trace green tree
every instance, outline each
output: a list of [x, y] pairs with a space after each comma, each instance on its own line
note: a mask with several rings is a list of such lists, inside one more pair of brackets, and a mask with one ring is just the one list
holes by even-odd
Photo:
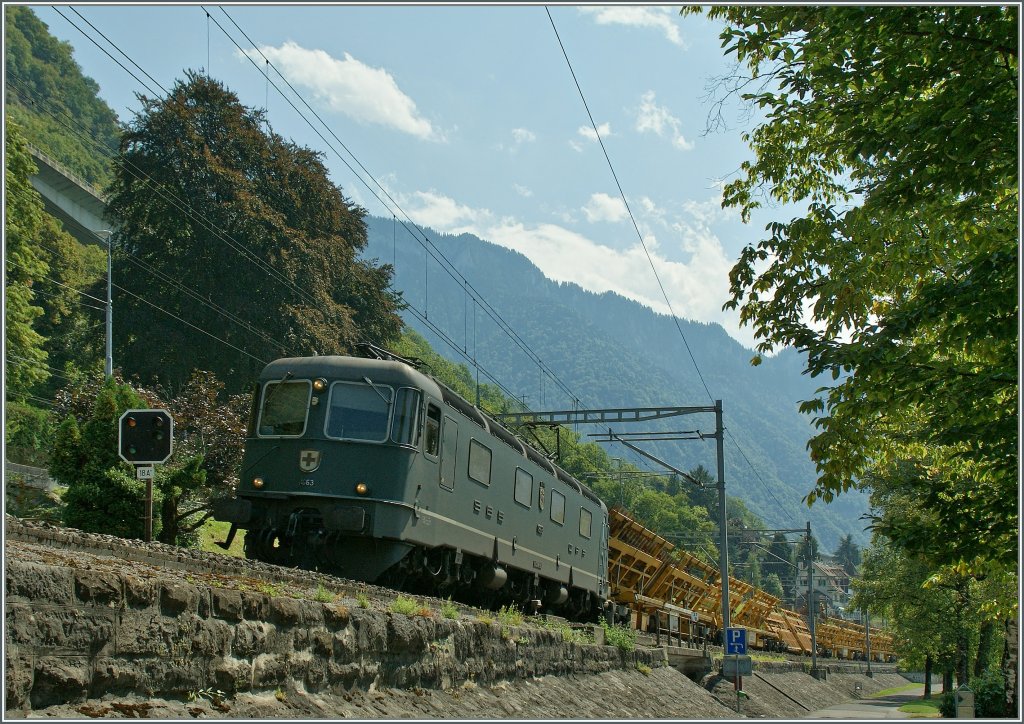
[[780, 578], [777, 573], [770, 573], [763, 577], [762, 587], [765, 592], [781, 600], [785, 599], [785, 593], [783, 585]]
[[859, 546], [854, 542], [852, 534], [848, 534], [840, 540], [840, 544], [836, 550], [835, 557], [848, 575], [853, 576], [857, 575], [857, 569], [861, 562], [861, 552]]
[[[124, 410], [149, 407], [148, 402], [127, 385], [112, 379], [104, 382], [86, 410], [79, 406], [78, 415], [68, 414], [58, 426], [49, 471], [54, 478], [68, 489], [64, 496], [64, 521], [66, 525], [89, 532], [97, 532], [129, 538], [142, 538], [144, 534], [145, 484], [135, 479], [131, 466], [118, 459], [118, 421]], [[158, 537], [160, 529], [160, 517], [154, 514], [153, 533]], [[160, 510], [161, 500], [155, 485], [154, 510]]]
[[5, 144], [5, 340], [6, 347], [5, 368], [6, 393], [9, 399], [23, 399], [34, 385], [45, 382], [49, 376], [44, 340], [32, 326], [43, 311], [37, 304], [33, 288], [50, 272], [45, 258], [37, 246], [44, 216], [42, 200], [28, 181], [36, 169], [21, 131], [15, 123], [8, 123]]
[[[233, 394], [245, 388], [268, 360], [287, 355], [342, 354], [363, 339], [384, 345], [395, 339], [401, 327], [399, 296], [389, 288], [392, 268], [357, 258], [366, 241], [364, 210], [350, 203], [330, 181], [319, 155], [264, 129], [264, 114], [244, 107], [233, 93], [209, 78], [191, 72], [162, 99], [139, 98], [143, 106], [122, 136], [108, 208], [117, 223], [115, 276], [123, 281], [124, 293], [116, 296], [121, 324], [115, 326], [117, 356], [124, 368], [148, 381], [153, 376], [172, 389], [185, 383], [194, 368], [211, 370]], [[222, 341], [196, 332], [197, 327]]]
[[753, 325], [763, 353], [789, 344], [808, 354], [808, 372], [835, 380], [801, 408], [819, 415], [810, 448], [820, 476], [807, 501], [831, 498], [863, 480], [873, 466], [913, 457], [922, 444], [932, 447], [933, 512], [950, 534], [928, 540], [907, 529], [905, 543], [941, 550], [943, 561], [977, 566], [990, 559], [1011, 567], [1017, 560], [1018, 143], [1018, 7], [883, 6], [719, 6], [707, 13], [723, 22], [722, 47], [748, 70], [730, 90], [763, 110], [766, 120], [746, 137], [756, 157], [725, 190], [723, 203], [749, 219], [765, 198], [800, 209], [790, 221], [769, 223], [766, 237], [745, 247], [731, 273], [731, 308], [738, 308], [742, 321]]
[[[51, 378], [49, 385], [37, 388], [40, 395], [51, 399], [58, 385], [64, 384], [67, 373], [77, 370], [87, 371], [101, 367], [104, 356], [105, 336], [104, 330], [105, 304], [97, 300], [105, 297], [106, 264], [104, 251], [98, 247], [85, 247], [63, 230], [59, 221], [44, 213], [38, 236], [38, 248], [48, 265], [50, 272], [39, 284], [41, 314], [34, 327], [44, 340], [50, 367], [65, 372], [59, 377]], [[101, 283], [104, 287], [102, 293], [96, 289]]]
[[27, 137], [41, 150], [93, 186], [104, 186], [110, 177], [110, 159], [116, 151], [119, 130], [115, 113], [98, 95], [99, 87], [93, 79], [85, 76], [73, 58], [71, 44], [55, 39], [29, 6], [5, 5], [6, 114], [24, 128]]
[[774, 534], [772, 539], [763, 558], [763, 572], [766, 577], [776, 576], [783, 585], [784, 597], [789, 599], [792, 595], [793, 583], [796, 577], [795, 546], [789, 542], [785, 534], [780, 532]]

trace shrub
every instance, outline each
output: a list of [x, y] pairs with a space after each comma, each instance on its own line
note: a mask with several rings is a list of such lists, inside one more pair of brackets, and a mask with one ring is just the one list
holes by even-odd
[[48, 467], [49, 451], [53, 443], [54, 427], [50, 415], [47, 411], [23, 403], [9, 402], [5, 409], [5, 431], [7, 458], [13, 462], [44, 467]]
[[975, 716], [984, 718], [1003, 717], [1007, 715], [1006, 708], [1006, 695], [1005, 691], [1006, 681], [1001, 671], [997, 669], [988, 669], [979, 677], [970, 680], [969, 687], [974, 692]]
[[943, 718], [956, 718], [956, 704], [954, 692], [944, 692], [942, 698], [939, 709], [940, 713]]
[[608, 645], [615, 646], [624, 652], [630, 653], [635, 649], [636, 643], [636, 631], [631, 628], [619, 625], [611, 626], [605, 620], [601, 620], [601, 625], [605, 632], [605, 639]]
[[367, 596], [362, 593], [358, 593], [356, 597], [357, 605], [361, 608], [366, 609], [370, 607], [370, 602]]

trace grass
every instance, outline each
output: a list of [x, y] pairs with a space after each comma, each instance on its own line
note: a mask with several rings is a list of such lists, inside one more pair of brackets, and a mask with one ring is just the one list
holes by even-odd
[[451, 598], [449, 598], [441, 603], [441, 613], [444, 618], [449, 619], [458, 619], [460, 615], [458, 608], [452, 603]]
[[787, 662], [789, 659], [782, 654], [776, 653], [766, 653], [752, 652], [750, 654], [752, 661], [765, 662]]
[[605, 632], [605, 638], [608, 645], [615, 646], [624, 652], [628, 653], [634, 651], [636, 644], [636, 630], [623, 626], [610, 626], [606, 621], [602, 620], [601, 625]]
[[334, 600], [335, 594], [332, 593], [325, 588], [322, 583], [318, 583], [317, 589], [313, 595], [313, 600], [320, 602], [329, 602]]
[[231, 523], [208, 519], [199, 530], [199, 541], [201, 550], [243, 558], [244, 554], [243, 543], [245, 533], [240, 530], [227, 551], [215, 544], [226, 540]]
[[936, 697], [931, 699], [922, 699], [905, 704], [898, 710], [911, 715], [911, 718], [940, 718], [941, 697]]
[[522, 624], [524, 620], [523, 614], [514, 606], [502, 606], [497, 613], [497, 619], [501, 624], [509, 626], [517, 626]]
[[912, 683], [901, 686], [885, 689], [870, 695], [866, 698], [876, 698], [914, 690], [921, 686], [920, 684]]
[[417, 614], [421, 609], [420, 605], [414, 599], [403, 596], [400, 596], [390, 604], [389, 609], [395, 613], [411, 616]]

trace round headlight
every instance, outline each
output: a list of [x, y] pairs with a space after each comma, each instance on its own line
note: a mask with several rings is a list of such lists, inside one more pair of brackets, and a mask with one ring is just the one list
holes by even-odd
[[319, 392], [323, 392], [327, 387], [327, 381], [323, 378], [317, 378], [313, 383], [313, 387], [315, 391]]
[[368, 492], [368, 486], [363, 482], [359, 482], [355, 488], [356, 492], [360, 495], [366, 495]]
[[260, 477], [257, 477], [252, 480], [253, 487], [258, 489], [262, 488], [264, 484], [264, 480]]

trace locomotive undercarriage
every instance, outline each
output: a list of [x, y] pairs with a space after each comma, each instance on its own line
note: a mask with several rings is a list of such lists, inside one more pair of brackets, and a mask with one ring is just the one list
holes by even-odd
[[450, 548], [428, 548], [398, 541], [378, 539], [325, 529], [315, 511], [297, 510], [292, 513], [284, 527], [269, 525], [247, 529], [244, 542], [245, 557], [274, 564], [324, 572], [377, 584], [416, 594], [450, 598], [479, 607], [493, 609], [503, 606], [514, 606], [527, 613], [549, 612], [576, 621], [595, 621], [601, 612], [600, 600], [591, 592], [543, 578], [536, 574], [507, 567], [490, 560]]

